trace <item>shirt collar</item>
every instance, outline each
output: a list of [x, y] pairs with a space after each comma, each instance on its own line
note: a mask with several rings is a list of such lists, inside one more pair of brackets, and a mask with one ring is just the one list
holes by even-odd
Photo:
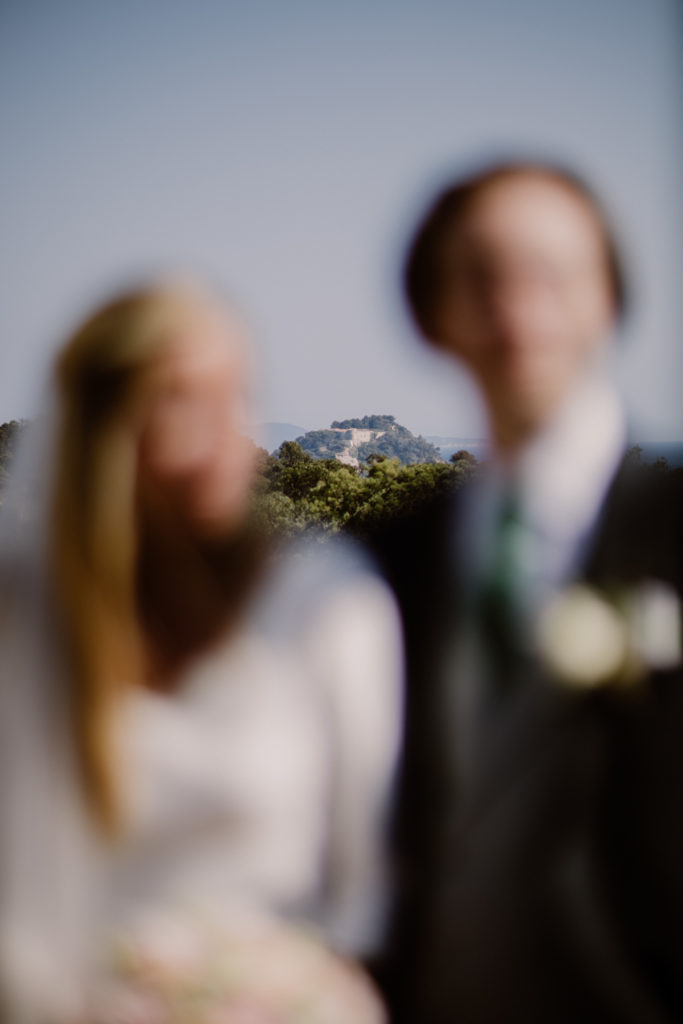
[[551, 537], [568, 540], [583, 536], [592, 526], [625, 449], [627, 432], [624, 410], [616, 389], [603, 370], [586, 377], [573, 392], [548, 428], [529, 443], [520, 455], [515, 468], [521, 496], [523, 518], [530, 528]]
[[573, 391], [548, 427], [528, 444], [511, 464], [493, 457], [482, 466], [467, 503], [466, 514], [471, 535], [482, 541], [474, 547], [485, 546], [501, 495], [514, 479], [519, 496], [521, 516], [526, 526], [537, 535], [542, 535], [563, 545], [580, 540], [591, 528], [617, 469], [627, 442], [626, 418], [619, 394], [603, 368], [586, 376]]

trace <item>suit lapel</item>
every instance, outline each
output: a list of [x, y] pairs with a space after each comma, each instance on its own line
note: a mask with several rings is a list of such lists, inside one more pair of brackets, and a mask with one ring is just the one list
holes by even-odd
[[662, 471], [631, 464], [625, 455], [610, 487], [583, 566], [582, 578], [598, 586], [635, 583], [648, 578], [660, 579], [680, 589], [683, 573], [682, 543], [683, 539], [683, 471]]

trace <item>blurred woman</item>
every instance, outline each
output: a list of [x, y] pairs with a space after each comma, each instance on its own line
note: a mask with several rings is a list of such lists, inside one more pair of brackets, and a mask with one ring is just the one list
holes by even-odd
[[[276, 548], [259, 535], [250, 512], [257, 449], [244, 434], [250, 363], [242, 323], [219, 299], [192, 284], [155, 285], [123, 296], [96, 312], [64, 347], [56, 366], [56, 415], [49, 422], [41, 499], [15, 541], [5, 545], [2, 601], [0, 691], [0, 990], [8, 1019], [41, 1022], [85, 1019], [88, 988], [109, 937], [146, 911], [170, 915], [237, 914], [254, 909], [315, 925], [330, 946], [360, 957], [371, 952], [382, 915], [382, 827], [396, 755], [399, 720], [399, 645], [396, 612], [386, 589], [354, 555], [320, 545], [315, 551]], [[13, 491], [20, 495], [23, 471], [18, 469]]]

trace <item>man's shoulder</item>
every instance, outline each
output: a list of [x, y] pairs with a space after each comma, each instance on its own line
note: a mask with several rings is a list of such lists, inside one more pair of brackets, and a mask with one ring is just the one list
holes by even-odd
[[589, 563], [599, 575], [661, 576], [683, 583], [683, 469], [672, 469], [633, 465], [626, 458], [617, 473], [607, 494], [595, 533], [592, 555]]

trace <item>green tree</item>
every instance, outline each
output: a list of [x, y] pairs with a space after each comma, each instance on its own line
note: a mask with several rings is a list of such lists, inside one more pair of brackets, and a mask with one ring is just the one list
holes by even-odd
[[9, 471], [21, 435], [28, 427], [28, 421], [22, 420], [13, 420], [0, 425], [0, 501], [2, 496], [2, 492], [6, 484]]

